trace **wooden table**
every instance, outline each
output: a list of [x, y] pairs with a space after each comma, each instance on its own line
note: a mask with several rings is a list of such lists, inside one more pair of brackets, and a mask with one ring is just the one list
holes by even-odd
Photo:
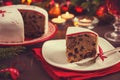
[[[19, 80], [52, 80], [50, 76], [47, 73], [42, 66], [41, 62], [37, 60], [36, 59], [33, 55], [33, 53], [32, 48], [35, 47], [41, 47], [43, 43], [38, 43], [40, 44], [29, 46], [27, 46], [27, 50], [23, 53], [25, 54], [19, 55], [17, 56], [6, 60], [0, 61], [0, 65], [3, 65], [4, 64], [8, 66], [14, 65], [14, 67], [18, 68], [20, 71], [20, 76]], [[94, 29], [92, 30], [98, 33], [100, 35], [98, 36], [104, 37], [104, 33], [108, 31], [112, 31], [114, 28], [110, 25], [96, 25]], [[52, 39], [64, 39], [65, 37], [65, 35], [67, 27], [72, 25], [72, 22], [71, 24], [67, 23], [67, 24], [61, 26], [60, 24], [58, 30], [56, 34]], [[120, 72], [116, 72], [118, 73], [114, 73], [107, 76], [95, 78], [90, 80], [119, 80], [120, 78]], [[116, 43], [108, 41], [115, 47], [120, 47], [120, 43]]]

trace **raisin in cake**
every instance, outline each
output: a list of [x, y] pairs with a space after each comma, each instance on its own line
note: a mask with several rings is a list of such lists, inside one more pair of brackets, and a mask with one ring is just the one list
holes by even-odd
[[[19, 43], [17, 42], [23, 42], [24, 40], [24, 27], [23, 20], [20, 13], [19, 12], [16, 8], [6, 7], [0, 7], [0, 42], [5, 43], [17, 43], [15, 42]], [[16, 15], [17, 18], [15, 18]]]
[[97, 43], [98, 37], [96, 33], [90, 30], [82, 28], [76, 27], [69, 27], [67, 31], [66, 38], [66, 53], [68, 60], [68, 62], [73, 63], [71, 62], [76, 62], [87, 58], [91, 58], [96, 56], [97, 50]]

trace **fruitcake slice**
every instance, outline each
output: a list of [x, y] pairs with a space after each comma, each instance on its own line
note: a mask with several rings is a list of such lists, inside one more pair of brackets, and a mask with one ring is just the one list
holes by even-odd
[[[70, 63], [79, 61], [83, 59], [95, 57], [97, 52], [97, 42], [98, 38], [97, 34], [93, 32], [86, 29], [80, 28], [78, 28], [78, 31], [80, 32], [76, 32], [69, 34], [66, 35], [66, 53], [68, 61], [69, 63], [70, 61]], [[74, 28], [72, 32], [75, 31]], [[76, 27], [75, 29], [77, 29]]]

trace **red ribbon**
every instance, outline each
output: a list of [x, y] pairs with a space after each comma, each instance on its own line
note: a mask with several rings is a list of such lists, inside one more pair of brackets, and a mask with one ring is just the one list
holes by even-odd
[[0, 70], [0, 74], [2, 72], [9, 72], [13, 80], [17, 80], [19, 76], [20, 75], [18, 70], [14, 68], [8, 68]]
[[99, 47], [99, 52], [98, 56], [100, 57], [103, 62], [105, 58], [106, 58], [108, 57], [104, 56], [103, 51], [101, 47]]
[[0, 10], [0, 15], [1, 13], [3, 18], [4, 17], [4, 13], [7, 11]]

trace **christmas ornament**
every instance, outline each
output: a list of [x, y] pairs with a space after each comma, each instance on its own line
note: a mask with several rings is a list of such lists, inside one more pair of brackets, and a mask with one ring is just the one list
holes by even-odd
[[101, 5], [103, 6], [100, 6], [96, 12], [96, 15], [99, 17], [101, 17], [105, 15], [107, 11], [107, 9], [105, 5]]
[[53, 6], [55, 3], [55, 1], [53, 0], [51, 0], [49, 4], [51, 5], [49, 6]]
[[114, 22], [114, 17], [110, 14], [108, 12], [106, 5], [101, 5], [96, 12], [96, 16], [97, 16], [99, 20], [99, 24], [105, 24], [103, 25], [107, 24], [110, 24]]
[[69, 6], [71, 5], [71, 1], [70, 0], [66, 0], [66, 5]]
[[4, 1], [4, 5], [9, 6], [13, 4], [12, 0], [6, 0], [8, 1]]
[[9, 72], [12, 78], [12, 80], [17, 80], [17, 79], [20, 75], [19, 76], [19, 71], [17, 69], [13, 68], [5, 68], [7, 69], [2, 69], [1, 68], [0, 73], [7, 72]]
[[83, 8], [81, 6], [77, 6], [76, 5], [75, 10], [77, 13], [82, 13], [83, 12]]
[[63, 13], [68, 11], [69, 7], [67, 5], [63, 5], [62, 4], [61, 9]]
[[49, 13], [50, 17], [58, 17], [61, 13], [60, 5], [58, 3], [54, 3], [56, 4], [49, 10]]

